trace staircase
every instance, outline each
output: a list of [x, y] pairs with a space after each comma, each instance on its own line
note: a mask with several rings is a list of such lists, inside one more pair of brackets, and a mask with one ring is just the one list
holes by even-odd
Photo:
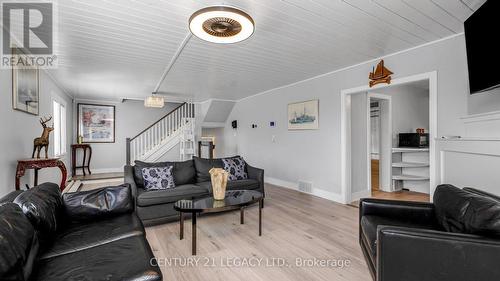
[[195, 122], [195, 109], [194, 104], [185, 102], [173, 110], [132, 138], [126, 138], [126, 158], [127, 164], [131, 164], [136, 160], [151, 162], [156, 162], [178, 144], [180, 147], [180, 160], [186, 160], [191, 159], [195, 152], [194, 144]]

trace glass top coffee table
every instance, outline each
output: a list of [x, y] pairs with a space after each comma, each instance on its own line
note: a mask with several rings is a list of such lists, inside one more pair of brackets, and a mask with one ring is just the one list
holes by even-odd
[[224, 200], [216, 200], [212, 197], [213, 196], [190, 200], [179, 200], [174, 205], [174, 209], [179, 212], [180, 218], [180, 238], [182, 241], [184, 234], [184, 213], [190, 213], [192, 216], [192, 255], [196, 255], [196, 218], [198, 214], [205, 213], [215, 213], [233, 210], [240, 210], [240, 224], [244, 224], [244, 208], [258, 202], [259, 204], [259, 236], [262, 236], [262, 218], [263, 196], [261, 192], [249, 190], [234, 190], [232, 191], [227, 191]]

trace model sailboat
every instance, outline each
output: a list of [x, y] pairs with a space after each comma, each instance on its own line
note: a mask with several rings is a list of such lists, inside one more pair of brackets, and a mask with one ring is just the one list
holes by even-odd
[[394, 73], [387, 69], [384, 65], [384, 60], [381, 60], [377, 66], [369, 75], [369, 86], [372, 87], [377, 84], [384, 83], [390, 84], [391, 82], [391, 75]]

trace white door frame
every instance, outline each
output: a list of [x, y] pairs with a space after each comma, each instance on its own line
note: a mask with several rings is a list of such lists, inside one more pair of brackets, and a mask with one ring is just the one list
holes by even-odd
[[351, 203], [351, 190], [350, 179], [348, 180], [350, 176], [350, 167], [348, 170], [348, 163], [347, 140], [347, 113], [346, 108], [348, 95], [371, 91], [398, 85], [425, 80], [429, 80], [429, 147], [430, 155], [429, 159], [430, 185], [430, 191], [434, 190], [434, 188], [436, 181], [436, 155], [435, 140], [437, 132], [437, 71], [430, 72], [404, 77], [393, 79], [391, 84], [379, 84], [373, 87], [366, 85], [348, 89], [341, 90], [341, 186], [342, 190], [341, 195], [345, 204]]

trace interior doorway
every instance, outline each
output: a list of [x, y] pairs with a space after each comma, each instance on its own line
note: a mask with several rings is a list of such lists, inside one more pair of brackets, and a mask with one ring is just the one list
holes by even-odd
[[199, 156], [203, 158], [220, 158], [225, 156], [224, 145], [224, 127], [202, 127], [202, 135], [200, 140], [202, 144], [199, 148]]
[[370, 106], [369, 116], [370, 120], [367, 130], [368, 134], [368, 142], [370, 146], [370, 177], [371, 195], [377, 192], [393, 192], [392, 183], [392, 138], [393, 130], [392, 126], [393, 122], [392, 117], [392, 96], [383, 94], [368, 92], [368, 99]]
[[[343, 193], [346, 203], [350, 203], [361, 198], [370, 197], [419, 201], [429, 201], [436, 178], [435, 155], [435, 146], [434, 142], [437, 119], [436, 109], [437, 95], [436, 72], [424, 74], [394, 80], [392, 84], [373, 87], [364, 86], [343, 91], [341, 96], [342, 112], [342, 175]], [[425, 139], [421, 146], [411, 138], [418, 140]], [[405, 142], [409, 135], [412, 142]], [[400, 135], [404, 139], [400, 145]]]

